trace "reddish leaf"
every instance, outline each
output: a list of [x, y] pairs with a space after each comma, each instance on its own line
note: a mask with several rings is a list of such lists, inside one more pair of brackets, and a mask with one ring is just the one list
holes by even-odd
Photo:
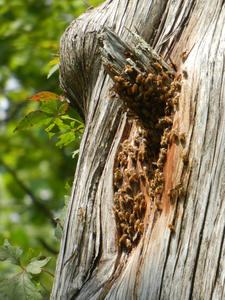
[[28, 98], [28, 100], [37, 101], [39, 101], [40, 103], [41, 99], [43, 99], [47, 101], [52, 99], [53, 100], [60, 100], [60, 96], [54, 93], [48, 91], [45, 91], [38, 93], [33, 96]]

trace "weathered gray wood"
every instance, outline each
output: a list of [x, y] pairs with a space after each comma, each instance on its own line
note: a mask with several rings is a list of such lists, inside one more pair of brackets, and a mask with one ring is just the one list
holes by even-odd
[[[225, 7], [222, 1], [154, 1], [121, 1], [107, 1], [96, 9], [90, 10], [74, 21], [66, 31], [61, 42], [61, 63], [60, 70], [61, 84], [72, 104], [77, 107], [86, 119], [86, 127], [81, 146], [70, 205], [67, 214], [51, 299], [208, 299], [225, 299], [225, 247], [224, 243], [225, 213], [225, 155], [225, 81], [224, 77], [225, 47]], [[155, 224], [152, 215], [148, 216], [145, 235], [136, 248], [129, 254], [118, 255], [117, 231], [112, 207], [113, 203], [113, 192], [112, 187], [114, 158], [126, 123], [126, 114], [122, 113], [120, 101], [111, 101], [108, 96], [112, 81], [106, 74], [101, 63], [98, 39], [98, 34], [105, 25], [113, 28], [125, 42], [132, 39], [127, 28], [133, 31], [137, 29], [139, 34], [167, 59], [170, 57], [177, 67], [179, 72], [186, 71], [189, 77], [183, 79], [179, 109], [175, 115], [174, 128], [186, 135], [186, 144], [184, 149], [176, 145], [172, 146], [168, 155], [165, 169], [167, 182], [177, 183], [182, 179], [187, 190], [185, 198], [170, 206], [167, 195], [162, 213]], [[189, 154], [188, 168], [185, 172], [179, 155], [182, 151]], [[169, 230], [168, 224], [175, 222], [175, 234]], [[185, 52], [182, 58], [180, 52]]]

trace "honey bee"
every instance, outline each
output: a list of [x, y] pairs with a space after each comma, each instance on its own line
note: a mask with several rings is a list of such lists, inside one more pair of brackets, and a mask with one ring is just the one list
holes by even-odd
[[181, 84], [177, 81], [173, 81], [171, 84], [171, 88], [174, 90], [176, 90], [180, 91], [181, 89]]
[[127, 226], [127, 232], [129, 235], [132, 231], [132, 227], [131, 226]]
[[187, 153], [183, 153], [182, 152], [181, 157], [185, 166], [186, 165], [188, 164], [188, 157]]
[[125, 68], [124, 73], [127, 74], [132, 74], [134, 71], [133, 67], [129, 66], [131, 65], [126, 65]]
[[[126, 91], [129, 91], [131, 86], [131, 83], [126, 81], [125, 83], [124, 81], [124, 86], [126, 89]], [[130, 98], [128, 97], [126, 99], [129, 103]]]
[[136, 201], [140, 201], [143, 197], [143, 193], [142, 192], [138, 193], [135, 197], [134, 195], [134, 200]]
[[153, 74], [149, 73], [147, 76], [147, 78], [145, 80], [145, 86], [147, 86], [152, 82], [153, 78]]
[[148, 193], [149, 197], [154, 197], [154, 193], [152, 188], [149, 188]]
[[135, 160], [136, 158], [136, 154], [132, 152], [129, 152], [128, 155], [132, 160]]
[[160, 170], [163, 169], [164, 163], [160, 160], [162, 159], [158, 159], [157, 163], [156, 164], [157, 166]]
[[157, 86], [161, 86], [162, 84], [162, 78], [159, 74], [158, 76], [157, 74], [156, 81]]
[[146, 203], [144, 199], [142, 199], [140, 205], [140, 210], [145, 210], [146, 208]]
[[132, 224], [134, 223], [135, 218], [135, 214], [132, 213], [129, 218], [129, 223]]
[[160, 199], [158, 199], [155, 201], [155, 205], [157, 209], [157, 210], [162, 211], [163, 209], [162, 203]]
[[141, 144], [140, 143], [140, 137], [136, 136], [134, 138], [134, 143], [137, 145]]
[[178, 106], [179, 102], [179, 96], [175, 96], [174, 98], [173, 96], [172, 102], [174, 106]]
[[[125, 192], [123, 188], [119, 188], [118, 191], [119, 196], [120, 195], [123, 194]], [[122, 196], [120, 196], [120, 197], [121, 197]]]
[[182, 60], [183, 63], [187, 58], [187, 51], [182, 51], [180, 52], [180, 56]]
[[162, 71], [162, 66], [158, 63], [154, 63], [153, 65], [158, 71]]
[[177, 195], [177, 191], [173, 188], [170, 188], [168, 192], [168, 195], [170, 198], [171, 203], [174, 203], [174, 201]]
[[124, 183], [123, 189], [124, 187], [124, 191], [128, 193], [132, 192], [132, 189], [130, 185], [126, 183], [125, 185]]
[[145, 173], [142, 171], [140, 171], [138, 175], [138, 178], [141, 180], [145, 180], [146, 178], [145, 177]]
[[125, 244], [127, 248], [131, 248], [132, 244], [130, 240], [131, 239], [126, 239]]
[[168, 80], [169, 79], [167, 74], [164, 72], [162, 72], [162, 77], [164, 80]]
[[157, 184], [156, 179], [152, 179], [150, 182], [150, 187], [154, 189], [156, 185]]
[[120, 223], [120, 227], [123, 232], [126, 232], [127, 230], [127, 225], [124, 223]]
[[127, 164], [127, 160], [126, 156], [124, 156], [119, 160], [120, 166], [126, 166]]
[[186, 70], [182, 70], [182, 72], [184, 79], [187, 79], [188, 78], [188, 74]]
[[120, 76], [114, 76], [114, 80], [119, 83], [120, 83], [124, 81], [122, 77]]
[[178, 138], [178, 134], [176, 130], [172, 129], [171, 131], [170, 138], [170, 142], [172, 142], [173, 137], [176, 141]]
[[144, 161], [146, 156], [146, 152], [144, 150], [140, 150], [139, 153], [138, 157], [141, 162], [143, 162]]
[[120, 246], [122, 243], [124, 243], [124, 242], [128, 237], [128, 235], [127, 234], [124, 234], [120, 237], [119, 242]]
[[111, 93], [110, 92], [109, 97], [111, 99], [113, 99], [117, 96], [115, 94]]
[[157, 187], [156, 186], [155, 193], [157, 194], [161, 194], [163, 190], [163, 186], [161, 185]]
[[150, 86], [144, 94], [144, 98], [145, 100], [148, 99], [153, 92], [153, 88], [151, 87]]
[[180, 187], [178, 191], [178, 194], [181, 199], [184, 195], [185, 193], [185, 192], [183, 187]]
[[169, 225], [168, 223], [168, 227], [171, 231], [172, 232], [174, 233], [175, 232], [175, 228], [173, 224], [172, 226], [171, 222]]
[[168, 138], [167, 138], [163, 136], [162, 136], [160, 144], [162, 147], [166, 147], [168, 144], [169, 143]]
[[131, 174], [131, 173], [130, 169], [126, 168], [125, 170], [124, 168], [124, 173], [126, 176], [130, 176]]
[[121, 179], [122, 177], [121, 171], [117, 168], [114, 173], [114, 177], [115, 181], [117, 181]]
[[161, 102], [165, 100], [165, 96], [164, 95], [160, 95], [159, 99]]
[[117, 213], [116, 213], [118, 217], [122, 222], [123, 219], [123, 213], [121, 211], [117, 211]]
[[169, 89], [169, 88], [165, 86], [164, 87], [163, 86], [161, 90], [163, 93], [167, 93]]
[[133, 208], [133, 211], [137, 214], [139, 215], [139, 207], [136, 203]]
[[159, 125], [170, 124], [174, 123], [173, 122], [173, 121], [170, 117], [166, 116], [164, 117], [159, 119], [158, 122]]
[[136, 82], [137, 84], [141, 84], [143, 80], [143, 76], [140, 74], [139, 73], [136, 77]]
[[137, 229], [139, 230], [136, 230], [140, 233], [143, 233], [144, 229], [144, 225], [145, 224], [141, 223], [137, 226], [138, 228]]
[[131, 91], [133, 95], [137, 94], [138, 90], [138, 85], [136, 83], [132, 85], [131, 90]]
[[176, 184], [174, 188], [175, 189], [177, 190], [181, 188], [182, 186], [182, 182], [181, 184], [180, 182]]
[[124, 198], [127, 203], [132, 202], [133, 202], [134, 199], [130, 196], [126, 194], [125, 196], [124, 194]]
[[179, 133], [178, 139], [179, 137], [179, 141], [183, 144], [185, 144], [186, 138], [185, 139], [185, 135], [186, 134], [182, 133], [180, 135]]
[[133, 183], [138, 181], [137, 178], [137, 174], [135, 173], [131, 175], [128, 180], [129, 180], [130, 184], [131, 183], [133, 182]]
[[134, 225], [134, 230], [137, 231], [138, 231], [138, 228], [141, 222], [138, 218], [138, 221], [137, 219]]
[[186, 51], [182, 51], [179, 53], [180, 57], [184, 57], [185, 56], [187, 52]]

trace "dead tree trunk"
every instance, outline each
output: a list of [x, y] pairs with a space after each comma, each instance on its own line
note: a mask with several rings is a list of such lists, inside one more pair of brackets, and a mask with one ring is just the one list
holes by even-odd
[[[71, 24], [62, 37], [60, 72], [61, 85], [71, 102], [85, 118], [86, 126], [80, 149], [80, 155], [63, 234], [51, 299], [225, 299], [225, 245], [224, 241], [225, 225], [225, 82], [224, 72], [225, 56], [225, 6], [223, 0], [146, 1], [134, 0], [130, 1], [110, 0], [97, 8], [89, 10]], [[147, 99], [151, 112], [143, 116], [140, 104], [129, 106], [129, 101], [146, 92], [143, 80], [151, 86], [150, 98], [141, 95], [139, 99]], [[174, 63], [178, 72], [173, 71], [158, 56], [152, 57], [147, 46], [139, 46], [143, 43], [132, 32], [136, 32], [160, 54], [167, 63]], [[103, 35], [106, 25], [118, 35]], [[163, 175], [161, 184], [154, 185], [159, 173]], [[169, 133], [167, 143], [162, 142], [167, 128]], [[160, 105], [151, 106], [155, 99], [160, 99]], [[117, 96], [109, 96], [112, 85]], [[164, 150], [163, 165], [158, 161]], [[168, 122], [166, 127], [159, 127], [162, 122]], [[141, 160], [142, 154], [148, 156]], [[159, 115], [166, 110], [165, 116]], [[178, 74], [182, 75], [180, 83]], [[136, 146], [135, 138], [139, 139]], [[125, 160], [125, 166], [120, 162]]]

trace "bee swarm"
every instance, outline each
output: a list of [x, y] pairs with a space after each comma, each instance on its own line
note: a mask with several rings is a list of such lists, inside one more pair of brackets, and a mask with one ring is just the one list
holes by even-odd
[[129, 249], [139, 241], [144, 229], [144, 224], [143, 222], [147, 206], [146, 197], [141, 190], [140, 186], [144, 184], [147, 189], [148, 200], [155, 205], [158, 210], [162, 209], [161, 206], [161, 199], [164, 188], [164, 181], [163, 168], [166, 161], [167, 151], [173, 137], [172, 129], [174, 111], [178, 104], [177, 101], [181, 87], [180, 82], [180, 77], [165, 69], [159, 62], [155, 62], [152, 66], [152, 72], [139, 71], [134, 66], [126, 65], [120, 76], [114, 76], [114, 82], [113, 90], [123, 102], [124, 109], [128, 112], [128, 116], [136, 123], [136, 130], [132, 140], [124, 139], [120, 146], [115, 165], [114, 176], [114, 200], [115, 204], [113, 208], [116, 216], [119, 235], [119, 245], [124, 249]]
[[[177, 133], [172, 130], [173, 120], [174, 114], [179, 105], [179, 96], [181, 88], [180, 77], [176, 72], [172, 70], [154, 50], [149, 47], [138, 37], [139, 45], [132, 50], [129, 46], [124, 43], [112, 32], [108, 29], [105, 29], [106, 36], [110, 36], [110, 43], [113, 43], [114, 48], [107, 47], [108, 39], [103, 37], [105, 46], [103, 46], [103, 63], [107, 71], [113, 80], [114, 84], [110, 92], [110, 99], [119, 98], [123, 105], [123, 109], [127, 112], [128, 120], [126, 128], [126, 133], [122, 138], [115, 160], [113, 186], [114, 184], [114, 204], [113, 209], [115, 214], [118, 231], [120, 249], [129, 251], [138, 244], [144, 231], [145, 218], [146, 210], [155, 207], [159, 213], [162, 209], [162, 195], [164, 191], [165, 181], [163, 171], [167, 156], [167, 152], [170, 146], [172, 140], [179, 140]], [[181, 139], [180, 143], [185, 143], [184, 139]]]

